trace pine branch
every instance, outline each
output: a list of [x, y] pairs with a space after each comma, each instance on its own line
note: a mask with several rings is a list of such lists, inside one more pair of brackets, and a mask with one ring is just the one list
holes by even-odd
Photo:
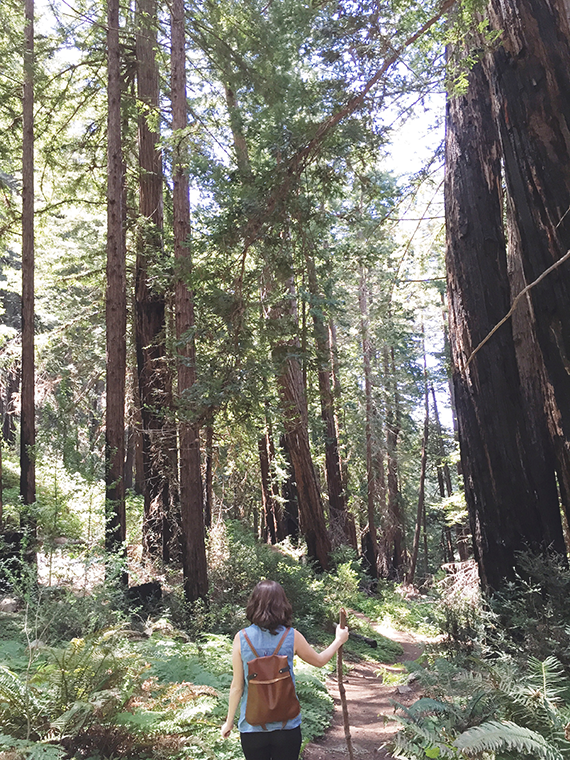
[[306, 168], [318, 155], [325, 139], [339, 123], [362, 107], [370, 91], [380, 82], [387, 72], [400, 58], [405, 51], [432, 28], [455, 4], [456, 0], [444, 0], [439, 9], [421, 28], [408, 38], [386, 58], [378, 70], [357, 94], [350, 98], [345, 105], [318, 125], [312, 139], [295, 153], [285, 167], [282, 180], [272, 192], [261, 214], [250, 220], [245, 230], [245, 241], [242, 253], [242, 264], [240, 277], [237, 284], [240, 289], [245, 271], [245, 263], [248, 250], [258, 238], [264, 226], [286, 196], [294, 182]]

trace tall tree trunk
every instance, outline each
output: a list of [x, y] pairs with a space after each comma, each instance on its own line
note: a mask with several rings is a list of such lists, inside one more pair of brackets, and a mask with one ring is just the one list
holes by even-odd
[[330, 319], [328, 324], [330, 353], [330, 361], [332, 388], [334, 403], [334, 417], [336, 436], [339, 448], [337, 449], [340, 463], [343, 487], [344, 491], [347, 491], [349, 476], [346, 462], [341, 455], [340, 443], [343, 438], [344, 427], [342, 413], [342, 391], [340, 379], [340, 371], [338, 359], [336, 325], [333, 319]]
[[368, 306], [368, 291], [367, 276], [365, 266], [360, 266], [359, 293], [359, 304], [361, 329], [362, 351], [364, 369], [366, 410], [365, 427], [366, 462], [367, 484], [367, 507], [368, 533], [372, 557], [374, 561], [370, 568], [370, 572], [373, 578], [378, 578], [378, 563], [379, 551], [376, 527], [375, 514], [376, 480], [373, 462], [374, 452], [373, 430], [375, 413], [372, 392], [371, 349], [370, 340]]
[[275, 516], [274, 503], [271, 480], [270, 458], [269, 449], [269, 440], [267, 432], [266, 432], [258, 438], [258, 447], [260, 463], [262, 494], [262, 506], [265, 519], [265, 534], [264, 539], [272, 544], [277, 543], [277, 526]]
[[214, 415], [211, 413], [206, 425], [206, 437], [205, 446], [206, 470], [205, 475], [206, 479], [205, 490], [205, 514], [204, 519], [206, 528], [211, 528], [212, 520], [214, 509], [214, 488], [213, 484], [214, 474]]
[[321, 416], [323, 421], [325, 436], [325, 460], [331, 524], [331, 529], [341, 543], [346, 543], [356, 549], [357, 543], [354, 520], [348, 511], [338, 447], [337, 426], [335, 420], [335, 406], [331, 379], [331, 351], [328, 326], [322, 312], [322, 298], [318, 284], [314, 261], [306, 249], [305, 254], [309, 291], [312, 297], [311, 312], [313, 317], [314, 333], [316, 348], [318, 379], [321, 405]]
[[124, 422], [126, 363], [126, 278], [124, 218], [124, 167], [122, 153], [121, 126], [121, 88], [119, 22], [119, 0], [108, 0], [107, 54], [108, 58], [108, 98], [107, 195], [106, 336], [107, 352], [106, 375], [106, 549], [110, 552], [120, 552], [126, 537], [126, 526], [124, 476]]
[[384, 344], [383, 351], [383, 363], [385, 388], [387, 396], [386, 413], [386, 440], [388, 504], [383, 541], [385, 542], [388, 565], [388, 579], [395, 579], [399, 577], [404, 559], [404, 529], [400, 503], [400, 496], [398, 474], [398, 441], [400, 433], [399, 393], [395, 369], [394, 349]]
[[451, 98], [448, 103], [445, 194], [447, 226], [447, 264], [453, 368], [463, 472], [476, 558], [484, 587], [496, 589], [514, 573], [516, 552], [527, 547], [537, 550], [544, 548], [546, 535], [558, 546], [563, 538], [550, 528], [551, 514], [559, 512], [556, 490], [539, 494], [532, 477], [534, 471], [523, 410], [523, 403], [510, 323], [503, 325], [468, 365], [471, 352], [508, 311], [510, 301], [503, 230], [499, 141], [491, 110], [488, 82], [479, 63], [472, 71], [467, 95]]
[[[427, 463], [427, 449], [429, 430], [429, 393], [427, 377], [427, 364], [425, 350], [425, 340], [423, 340], [424, 364], [424, 403], [425, 407], [424, 428], [422, 441], [420, 475], [416, 524], [413, 545], [409, 569], [407, 575], [407, 583], [413, 584], [415, 575], [420, 539], [421, 526], [423, 521], [424, 539], [426, 539], [425, 510], [425, 486]], [[427, 563], [427, 540], [424, 540], [424, 550], [426, 554], [426, 565]], [[422, 337], [423, 335], [423, 325], [422, 327]]]
[[[445, 451], [443, 439], [442, 429], [439, 416], [436, 396], [434, 386], [431, 385], [430, 390], [432, 398], [432, 404], [437, 442], [437, 452], [438, 458], [437, 471], [438, 485], [440, 497], [443, 499], [452, 495], [453, 489], [450, 469], [448, 464], [445, 460]], [[451, 529], [449, 525], [445, 525], [443, 529], [443, 545], [445, 562], [454, 562], [454, 549]]]
[[288, 278], [280, 281], [280, 285], [286, 288], [283, 300], [270, 310], [271, 332], [276, 336], [272, 348], [272, 353], [283, 414], [287, 449], [293, 469], [296, 486], [301, 531], [307, 543], [308, 555], [324, 570], [328, 569], [331, 544], [326, 527], [319, 485], [309, 444], [307, 403], [302, 370], [297, 357], [299, 347], [296, 335], [297, 323], [295, 289], [289, 260], [285, 266], [289, 273]]
[[139, 210], [140, 216], [135, 275], [135, 303], [136, 309], [135, 330], [140, 404], [142, 421], [142, 443], [144, 482], [143, 546], [150, 556], [168, 561], [170, 553], [168, 538], [174, 529], [171, 505], [173, 488], [176, 481], [176, 441], [167, 411], [172, 405], [172, 393], [170, 373], [165, 360], [165, 295], [153, 286], [149, 267], [158, 266], [163, 256], [163, 177], [159, 130], [152, 122], [158, 123], [159, 99], [159, 76], [155, 50], [157, 45], [157, 0], [138, 0], [136, 44], [137, 56], [137, 93], [139, 104], [138, 130], [139, 138]]
[[[266, 414], [266, 428], [258, 440], [258, 448], [260, 467], [262, 498], [262, 505], [264, 517], [265, 533], [264, 538], [273, 544], [284, 538], [287, 533], [286, 522], [282, 517], [278, 501], [278, 485], [272, 475], [273, 446], [268, 414]], [[247, 142], [243, 129], [243, 122], [230, 75], [226, 73], [226, 80], [224, 84], [226, 100], [232, 135], [237, 166], [246, 192], [253, 192], [251, 167]], [[261, 318], [266, 319], [264, 304], [266, 297], [266, 286], [272, 280], [267, 265], [261, 278], [260, 289]], [[295, 521], [289, 520], [289, 526], [292, 532], [288, 535], [297, 535], [298, 525], [298, 515], [295, 509]]]
[[[20, 496], [24, 505], [30, 505], [35, 502], [36, 494], [35, 469], [35, 405], [34, 400], [35, 384], [34, 337], [34, 140], [34, 0], [24, 0], [25, 29], [24, 56], [22, 200], [22, 362], [20, 463], [21, 467], [20, 482]], [[35, 531], [34, 521], [28, 515], [26, 519], [30, 530]]]
[[183, 0], [174, 0], [171, 4], [171, 72], [172, 130], [174, 134], [173, 179], [173, 222], [175, 255], [177, 270], [175, 296], [175, 317], [178, 348], [178, 372], [180, 501], [182, 538], [182, 553], [185, 597], [190, 603], [206, 596], [208, 588], [207, 565], [206, 560], [199, 428], [195, 422], [186, 420], [192, 412], [192, 405], [187, 401], [188, 393], [196, 381], [194, 327], [195, 323], [193, 296], [186, 284], [192, 265], [189, 248], [190, 230], [189, 185], [185, 170], [186, 162], [185, 157], [186, 151], [183, 132], [187, 126], [186, 64], [185, 39], [185, 17]]
[[[533, 0], [510, 1], [492, 0], [489, 5], [491, 26], [502, 30], [502, 43], [485, 61], [501, 143], [510, 214], [510, 229], [515, 255], [520, 261], [522, 272], [515, 290], [523, 284], [532, 283], [570, 249], [570, 156], [570, 33], [567, 2], [560, 0], [544, 3]], [[569, 372], [570, 340], [570, 262], [566, 262], [529, 291], [528, 301], [534, 330], [527, 336], [528, 347], [518, 352], [519, 360], [530, 353], [541, 366], [543, 404], [546, 408], [562, 498], [567, 510], [570, 493], [570, 378]], [[552, 508], [543, 518], [546, 542], [550, 537], [558, 548], [558, 517]], [[535, 379], [530, 381], [535, 392], [540, 390]], [[548, 459], [552, 456], [545, 445], [543, 456]], [[525, 320], [524, 309], [517, 318]]]
[[[301, 531], [307, 542], [308, 554], [323, 570], [329, 567], [328, 555], [331, 547], [326, 528], [319, 486], [309, 446], [306, 392], [303, 371], [296, 356], [291, 355], [289, 341], [276, 339], [272, 347], [272, 355], [277, 368], [277, 381], [283, 410], [288, 452], [295, 480]], [[247, 143], [242, 127], [242, 121], [231, 78], [226, 76], [225, 92], [237, 163], [242, 180], [247, 189], [251, 182], [251, 168]], [[297, 320], [292, 276], [280, 277], [280, 283], [290, 290], [292, 296], [288, 303], [278, 305], [269, 311], [268, 317], [275, 325], [272, 331], [278, 336], [282, 331], [279, 322], [283, 316], [290, 323]], [[264, 288], [273, 289], [274, 285], [271, 270], [266, 265], [262, 287], [262, 301]], [[286, 260], [284, 269], [291, 271], [290, 262]]]
[[5, 408], [2, 427], [2, 431], [4, 440], [9, 446], [14, 447], [16, 440], [16, 430], [15, 417], [17, 405], [17, 398], [20, 392], [21, 374], [21, 363], [19, 359], [12, 363], [8, 371], [5, 392]]

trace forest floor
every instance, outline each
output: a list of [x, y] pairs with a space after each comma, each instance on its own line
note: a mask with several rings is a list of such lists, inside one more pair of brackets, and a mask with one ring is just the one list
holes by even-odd
[[[374, 662], [362, 661], [356, 664], [347, 663], [350, 668], [344, 679], [351, 736], [355, 760], [392, 760], [392, 756], [384, 745], [391, 740], [400, 727], [397, 721], [391, 719], [394, 714], [394, 701], [408, 706], [421, 696], [418, 685], [414, 682], [409, 684], [390, 682], [390, 674], [397, 676], [403, 669], [398, 664], [384, 665]], [[332, 760], [348, 756], [344, 730], [343, 716], [335, 671], [327, 680], [327, 687], [335, 703], [332, 723], [323, 737], [307, 745], [303, 754], [303, 760]], [[424, 646], [428, 639], [409, 632], [399, 631], [390, 626], [372, 624], [376, 631], [386, 637], [401, 644], [404, 651], [398, 660], [399, 663], [416, 660], [422, 654]]]

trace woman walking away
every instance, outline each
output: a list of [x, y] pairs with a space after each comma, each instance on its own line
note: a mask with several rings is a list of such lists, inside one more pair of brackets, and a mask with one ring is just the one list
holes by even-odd
[[234, 637], [232, 658], [233, 672], [227, 718], [221, 729], [222, 738], [228, 738], [232, 729], [235, 715], [241, 699], [240, 717], [238, 722], [242, 747], [246, 760], [298, 760], [301, 744], [301, 713], [294, 686], [293, 658], [295, 654], [310, 665], [323, 667], [348, 639], [348, 629], [337, 626], [335, 640], [321, 653], [316, 652], [299, 632], [291, 627], [292, 608], [281, 585], [273, 581], [265, 580], [256, 585], [247, 604], [246, 617], [252, 624]]

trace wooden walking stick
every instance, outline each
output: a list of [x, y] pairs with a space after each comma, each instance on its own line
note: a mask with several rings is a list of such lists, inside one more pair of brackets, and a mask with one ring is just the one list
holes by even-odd
[[[337, 656], [337, 680], [343, 715], [344, 732], [348, 751], [349, 759], [354, 760], [353, 750], [349, 722], [346, 694], [343, 679], [343, 658], [342, 654], [343, 648], [342, 646], [338, 649]], [[346, 612], [344, 608], [340, 609], [340, 627], [346, 628]]]

